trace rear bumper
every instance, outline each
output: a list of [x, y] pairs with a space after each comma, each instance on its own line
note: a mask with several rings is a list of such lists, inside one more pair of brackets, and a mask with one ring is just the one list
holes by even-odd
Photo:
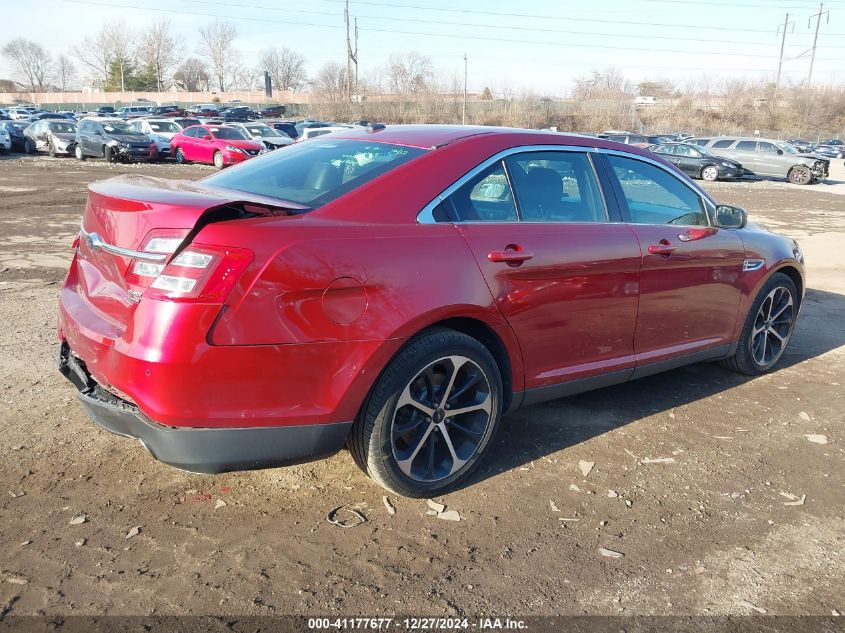
[[63, 342], [59, 354], [59, 371], [74, 384], [78, 391], [78, 398], [87, 414], [97, 426], [112, 433], [138, 440], [157, 460], [187, 471], [211, 474], [239, 470], [266, 468], [303, 462], [336, 452], [342, 448], [353, 422], [241, 428], [175, 428], [155, 423], [142, 414], [137, 406], [110, 393], [96, 383], [83, 363], [72, 355], [67, 344]]

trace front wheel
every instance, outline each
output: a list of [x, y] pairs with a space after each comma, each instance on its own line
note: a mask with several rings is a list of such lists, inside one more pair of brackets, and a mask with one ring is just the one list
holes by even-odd
[[112, 147], [107, 145], [103, 147], [103, 157], [107, 163], [111, 163], [115, 161], [115, 153]]
[[717, 181], [719, 174], [717, 166], [710, 165], [703, 168], [701, 174], [701, 178], [706, 181]]
[[175, 154], [175, 160], [177, 164], [184, 164], [187, 162], [184, 155], [182, 148], [177, 148]]
[[727, 367], [737, 372], [749, 375], [758, 375], [770, 371], [782, 357], [792, 336], [796, 322], [798, 311], [798, 292], [792, 279], [783, 273], [775, 273], [765, 283], [753, 303], [745, 322], [735, 355], [723, 362]]
[[74, 151], [74, 155], [77, 160], [83, 161], [87, 158], [86, 157], [82, 149], [82, 148], [81, 144], [77, 143], [75, 146]]
[[456, 331], [438, 328], [413, 339], [390, 363], [379, 378], [363, 406], [348, 439], [348, 446], [357, 464], [382, 486], [399, 495], [421, 497], [440, 494], [464, 482], [486, 452], [498, 426], [502, 407], [502, 380], [497, 364], [488, 349], [476, 339]]
[[213, 163], [215, 167], [219, 170], [223, 169], [225, 165], [223, 156], [220, 151], [216, 151], [213, 156]]
[[813, 180], [813, 176], [808, 168], [796, 166], [789, 171], [788, 178], [791, 183], [801, 185], [809, 185]]

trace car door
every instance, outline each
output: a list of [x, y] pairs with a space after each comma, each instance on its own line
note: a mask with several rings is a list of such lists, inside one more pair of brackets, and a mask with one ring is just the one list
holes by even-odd
[[82, 147], [83, 153], [87, 155], [92, 155], [91, 146], [92, 148], [92, 136], [98, 125], [92, 121], [86, 121], [80, 128], [79, 134], [80, 140], [80, 144]]
[[726, 350], [731, 343], [741, 298], [740, 286], [744, 257], [743, 241], [735, 230], [720, 229], [712, 225], [711, 215], [714, 210], [712, 203], [689, 183], [655, 162], [646, 159], [608, 153], [605, 157], [623, 217], [637, 238], [642, 252], [642, 265], [639, 278], [639, 305], [634, 345], [638, 366], [696, 353], [711, 354]]
[[691, 147], [686, 145], [677, 145], [675, 148], [675, 154], [677, 159], [676, 164], [681, 171], [691, 176], [699, 176], [701, 167], [701, 155]]
[[197, 160], [198, 158], [196, 143], [197, 143], [196, 134], [200, 128], [196, 127], [189, 127], [183, 131], [180, 146], [183, 155], [186, 160]]
[[761, 161], [757, 149], [757, 140], [739, 140], [732, 149], [733, 153], [732, 158], [743, 165], [746, 168], [759, 175], [770, 175]]
[[641, 256], [635, 237], [616, 217], [610, 217], [591, 159], [586, 151], [543, 150], [521, 151], [493, 161], [465, 179], [445, 200], [445, 212], [453, 219], [472, 250], [497, 306], [517, 335], [522, 349], [526, 389], [554, 389], [569, 381], [612, 372], [623, 381], [628, 378], [634, 366], [633, 338], [637, 308], [637, 279]]
[[758, 141], [757, 146], [756, 159], [758, 166], [757, 173], [764, 175], [778, 177], [786, 177], [792, 162], [788, 160], [784, 160], [784, 152], [772, 143], [764, 141]]

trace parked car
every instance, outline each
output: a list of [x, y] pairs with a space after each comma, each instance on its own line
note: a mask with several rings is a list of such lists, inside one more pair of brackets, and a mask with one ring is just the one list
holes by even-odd
[[653, 144], [649, 141], [649, 137], [643, 135], [624, 132], [606, 132], [598, 135], [598, 138], [626, 144], [641, 148], [646, 148]]
[[233, 127], [220, 125], [201, 125], [190, 127], [175, 135], [171, 140], [171, 148], [177, 163], [194, 162], [212, 164], [218, 169], [250, 159], [265, 150], [264, 144], [249, 139], [246, 133]]
[[698, 146], [702, 148], [706, 147], [706, 145], [711, 139], [711, 137], [690, 137], [680, 141], [674, 141], [677, 142], [682, 142]]
[[177, 105], [165, 105], [154, 107], [150, 112], [150, 116], [159, 117], [182, 117], [184, 114], [184, 110]]
[[111, 106], [101, 106], [96, 109], [95, 114], [99, 117], [113, 117], [115, 114], [115, 108]]
[[267, 150], [272, 150], [288, 146], [295, 141], [285, 134], [276, 130], [273, 128], [258, 122], [250, 122], [248, 123], [232, 123], [228, 125], [245, 133], [248, 138], [251, 138], [263, 144]]
[[136, 119], [130, 122], [129, 126], [136, 131], [149, 137], [156, 145], [159, 160], [169, 158], [171, 151], [171, 141], [174, 135], [182, 131], [182, 128], [173, 119], [163, 118], [158, 119], [152, 118], [147, 118], [143, 119]]
[[201, 125], [202, 123], [200, 119], [192, 117], [177, 117], [172, 120], [183, 129], [195, 125]]
[[296, 139], [303, 135], [304, 130], [309, 129], [324, 128], [331, 127], [331, 123], [321, 121], [313, 120], [304, 120], [296, 123], [294, 127], [297, 133]]
[[277, 104], [265, 106], [259, 109], [259, 115], [264, 118], [276, 118], [284, 116], [287, 110], [286, 105]]
[[290, 121], [266, 120], [260, 120], [259, 122], [269, 126], [277, 131], [285, 134], [295, 140], [299, 135], [294, 122]]
[[784, 178], [795, 184], [807, 185], [827, 178], [829, 171], [829, 161], [810, 154], [802, 154], [788, 144], [778, 140], [761, 138], [728, 136], [712, 138], [704, 148], [718, 156], [741, 163], [745, 169], [759, 176], [767, 177]]
[[132, 119], [151, 115], [151, 108], [146, 106], [126, 106], [118, 109], [114, 116], [123, 119]]
[[828, 159], [838, 159], [845, 158], [845, 146], [837, 145], [816, 145], [809, 149], [807, 153], [822, 157]]
[[672, 142], [663, 143], [649, 147], [650, 150], [658, 154], [666, 161], [675, 165], [682, 171], [691, 177], [711, 181], [740, 178], [746, 173], [743, 167], [740, 163], [715, 156], [706, 150], [693, 144]]
[[250, 106], [235, 106], [220, 111], [217, 116], [225, 122], [246, 122], [258, 118], [257, 114], [251, 110]]
[[517, 408], [700, 361], [720, 360], [741, 374], [758, 375], [774, 369], [789, 344], [804, 295], [804, 259], [796, 242], [747, 223], [744, 210], [721, 204], [655, 154], [636, 148], [580, 136], [522, 130], [428, 125], [349, 130], [271, 153], [198, 181], [185, 182], [126, 175], [91, 185], [79, 237], [58, 305], [59, 370], [76, 386], [82, 405], [99, 427], [138, 440], [157, 458], [185, 470], [210, 473], [273, 466], [338, 451], [346, 443], [357, 463], [378, 482], [397, 494], [429, 497], [462, 484], [488, 451], [502, 415]]
[[38, 112], [38, 110], [34, 108], [13, 107], [8, 109], [8, 115], [11, 120], [25, 120], [29, 118]]
[[197, 104], [190, 107], [186, 113], [196, 117], [206, 116], [218, 116], [220, 109], [218, 105], [213, 103], [211, 104]]
[[810, 152], [814, 146], [814, 144], [810, 142], [800, 139], [789, 139], [784, 141], [796, 148], [799, 152], [806, 153]]
[[829, 146], [836, 146], [841, 147], [845, 146], [845, 142], [839, 139], [829, 139], [818, 143], [818, 145]]
[[12, 150], [12, 146], [11, 137], [8, 130], [4, 127], [0, 125], [0, 154], [4, 154]]
[[29, 117], [25, 120], [31, 123], [41, 120], [47, 119], [60, 120], [70, 120], [75, 121], [75, 117], [71, 115], [66, 113], [52, 112], [40, 112], [42, 113], [35, 114]]
[[353, 128], [353, 126], [336, 124], [329, 124], [324, 126], [310, 127], [306, 127], [302, 129], [300, 134], [295, 141], [300, 142], [339, 131], [345, 131]]
[[26, 137], [24, 134], [24, 130], [29, 126], [29, 123], [22, 121], [16, 121], [11, 120], [7, 121], [0, 121], [0, 129], [5, 129], [9, 134], [12, 147], [12, 151], [24, 151], [25, 147]]
[[41, 120], [29, 125], [24, 131], [25, 139], [25, 152], [32, 153], [39, 151], [47, 151], [51, 157], [55, 157], [59, 154], [73, 154], [76, 141], [76, 124], [70, 121], [62, 120]]
[[77, 159], [84, 160], [89, 157], [104, 158], [107, 162], [145, 160], [149, 161], [157, 159], [158, 155], [155, 143], [147, 136], [134, 130], [126, 120], [116, 119], [86, 118], [80, 121], [77, 127], [76, 142], [74, 149], [74, 154]]

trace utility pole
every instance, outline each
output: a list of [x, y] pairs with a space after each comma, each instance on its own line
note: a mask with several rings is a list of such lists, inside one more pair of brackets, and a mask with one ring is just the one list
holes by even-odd
[[[787, 29], [790, 23], [789, 18], [789, 13], [787, 13], [785, 19], [783, 26], [778, 28], [779, 32], [781, 28], [783, 29], [782, 36], [782, 40], [780, 50], [780, 55], [778, 69], [777, 73], [776, 88], [776, 92], [779, 90], [781, 75], [784, 52], [786, 33], [787, 33]], [[792, 24], [794, 29], [794, 21]]]
[[463, 58], [465, 63], [464, 86], [463, 97], [462, 120], [462, 124], [466, 124], [467, 97], [467, 88], [468, 66], [468, 62], [466, 52]]
[[829, 23], [829, 11], [824, 11], [823, 2], [820, 2], [820, 8], [818, 13], [810, 17], [808, 21], [808, 28], [813, 17], [817, 17], [817, 22], [815, 30], [814, 40], [812, 48], [811, 61], [808, 77], [807, 86], [809, 89], [811, 82], [815, 56], [817, 45], [819, 31], [820, 27], [821, 17], [826, 14], [827, 16], [827, 23]]
[[352, 63], [355, 64], [355, 88], [357, 92], [358, 65], [357, 60], [357, 36], [358, 32], [357, 25], [357, 17], [355, 20], [354, 30], [355, 36], [355, 47], [353, 52], [350, 36], [349, 0], [345, 0], [344, 19], [346, 31], [347, 65], [346, 84], [347, 98], [347, 102], [351, 102], [353, 77], [352, 68]]

